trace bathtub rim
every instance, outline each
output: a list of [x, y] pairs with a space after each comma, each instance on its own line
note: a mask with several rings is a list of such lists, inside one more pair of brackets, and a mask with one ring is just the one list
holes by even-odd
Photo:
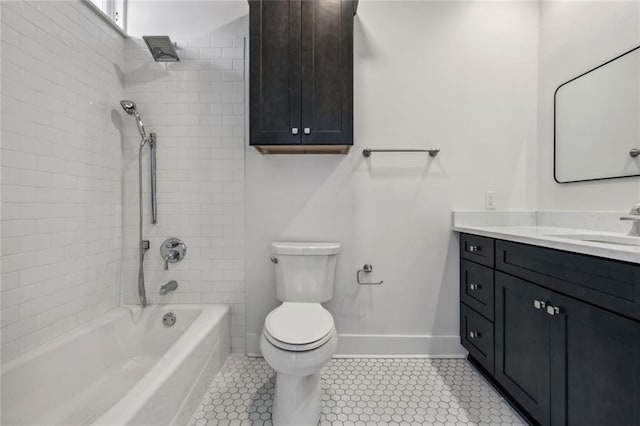
[[[120, 420], [131, 419], [142, 405], [152, 397], [156, 389], [163, 384], [204, 338], [223, 322], [226, 315], [230, 327], [231, 315], [231, 306], [227, 304], [182, 304], [172, 303], [149, 305], [144, 311], [139, 305], [122, 305], [106, 312], [99, 317], [71, 330], [55, 339], [0, 365], [0, 378], [31, 362], [37, 362], [38, 358], [44, 356], [75, 340], [115, 321], [120, 321], [124, 318], [137, 324], [146, 322], [156, 309], [160, 311], [157, 319], [159, 328], [164, 326], [161, 324], [162, 312], [189, 310], [198, 311], [192, 322], [171, 345], [161, 355], [157, 363], [150, 368], [147, 372], [110, 407], [93, 420], [92, 424], [119, 424]], [[2, 394], [11, 390], [4, 388], [4, 380]], [[178, 312], [178, 322], [181, 317]], [[231, 334], [229, 329], [225, 334]]]
[[[180, 364], [184, 362], [191, 352], [222, 320], [225, 315], [229, 315], [229, 325], [231, 308], [229, 304], [203, 304], [199, 305], [193, 304], [168, 304], [166, 305], [152, 305], [168, 308], [189, 308], [202, 309], [201, 313], [185, 331], [183, 335], [164, 353], [160, 361], [155, 365], [128, 391], [124, 394], [120, 400], [98, 418], [92, 422], [91, 426], [121, 424], [124, 420], [133, 418], [138, 410], [150, 399], [153, 394], [149, 389], [158, 389], [171, 375]], [[159, 364], [164, 361], [171, 363], [161, 370], [158, 369]], [[190, 346], [180, 345], [186, 341], [191, 342]]]
[[[138, 305], [121, 305], [106, 312], [98, 317], [67, 332], [43, 344], [6, 362], [0, 364], [0, 376], [11, 371], [24, 363], [32, 360], [84, 334], [92, 331], [121, 316], [128, 314], [131, 316], [139, 316], [145, 311]], [[185, 304], [172, 303], [168, 304], [149, 304], [146, 309], [170, 307], [189, 309], [203, 309], [207, 307], [211, 309], [226, 307], [230, 309], [230, 304]], [[199, 318], [195, 317], [194, 323]], [[136, 321], [140, 320], [139, 317]]]

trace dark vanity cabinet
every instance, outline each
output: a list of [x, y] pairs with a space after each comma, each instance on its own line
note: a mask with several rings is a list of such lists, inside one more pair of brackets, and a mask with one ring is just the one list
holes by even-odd
[[302, 153], [309, 152], [347, 153], [353, 142], [353, 18], [357, 2], [349, 0], [250, 0], [250, 144], [264, 153]]
[[[484, 371], [499, 389], [535, 423], [546, 425], [640, 425], [640, 265], [471, 235], [461, 234], [461, 342], [469, 351], [469, 358]], [[482, 290], [490, 285], [493, 301], [487, 301], [488, 290], [480, 298], [474, 293]]]

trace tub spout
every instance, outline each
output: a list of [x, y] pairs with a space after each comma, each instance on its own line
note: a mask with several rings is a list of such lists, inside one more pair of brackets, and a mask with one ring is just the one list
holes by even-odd
[[167, 283], [166, 284], [161, 286], [159, 294], [161, 295], [165, 295], [170, 292], [174, 291], [178, 288], [178, 284], [176, 280], [172, 280]]

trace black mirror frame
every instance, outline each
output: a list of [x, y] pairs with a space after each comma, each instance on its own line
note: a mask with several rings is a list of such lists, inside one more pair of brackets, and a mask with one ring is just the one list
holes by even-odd
[[557, 111], [556, 104], [558, 91], [564, 86], [598, 69], [627, 55], [632, 53], [640, 48], [640, 45], [619, 55], [614, 58], [595, 67], [561, 84], [557, 87], [554, 93], [554, 119], [553, 123], [554, 141], [553, 150], [554, 154], [553, 175], [554, 181], [559, 184], [595, 181], [615, 179], [639, 177], [640, 174], [625, 175], [599, 178], [565, 181], [560, 181], [557, 176], [557, 160], [556, 156], [557, 146], [556, 135]]

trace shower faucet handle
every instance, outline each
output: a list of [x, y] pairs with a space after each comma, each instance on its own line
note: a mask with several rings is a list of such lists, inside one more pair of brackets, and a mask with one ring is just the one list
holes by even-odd
[[179, 261], [180, 259], [180, 254], [179, 252], [175, 250], [171, 250], [165, 258], [165, 263], [164, 270], [168, 270], [168, 264], [169, 262], [174, 263]]
[[164, 260], [164, 270], [168, 270], [169, 263], [176, 263], [182, 260], [186, 255], [186, 247], [185, 243], [181, 240], [177, 238], [172, 237], [164, 241], [161, 246], [160, 251], [161, 255]]

